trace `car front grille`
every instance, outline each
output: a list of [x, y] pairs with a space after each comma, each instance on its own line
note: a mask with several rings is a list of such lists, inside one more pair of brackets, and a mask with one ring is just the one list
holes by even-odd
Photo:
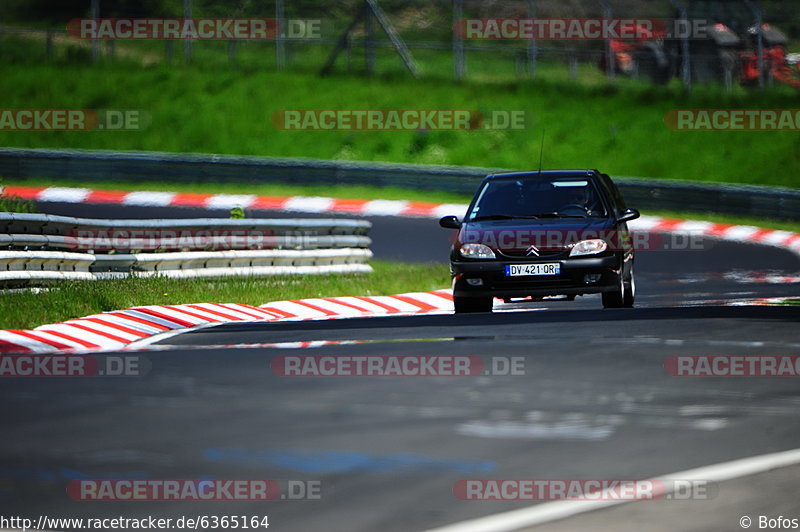
[[546, 259], [567, 258], [569, 253], [567, 249], [563, 248], [546, 248], [544, 249], [539, 249], [538, 254], [531, 253], [526, 249], [498, 249], [497, 251], [500, 257], [512, 260], [524, 260], [528, 261], [540, 259]]

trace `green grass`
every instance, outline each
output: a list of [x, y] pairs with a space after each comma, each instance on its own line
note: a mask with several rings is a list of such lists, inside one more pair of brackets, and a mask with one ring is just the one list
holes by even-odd
[[216, 279], [129, 278], [113, 281], [89, 281], [60, 283], [33, 296], [26, 292], [0, 293], [0, 329], [33, 328], [43, 324], [59, 322], [96, 313], [146, 305], [168, 305], [210, 302], [261, 305], [272, 301], [303, 298], [361, 295], [388, 295], [413, 291], [425, 291], [446, 288], [450, 282], [447, 264], [401, 264], [373, 261], [373, 274], [359, 274], [304, 276], [247, 277]]
[[32, 201], [24, 200], [14, 196], [0, 195], [0, 212], [29, 213], [33, 213], [37, 212], [34, 204]]
[[34, 202], [29, 200], [24, 200], [14, 195], [2, 194], [2, 181], [0, 181], [0, 212], [31, 213], [37, 212]]
[[[127, 59], [90, 65], [83, 59], [29, 59], [24, 54], [27, 44], [18, 40], [0, 56], [0, 87], [4, 108], [140, 109], [150, 115], [153, 123], [144, 131], [34, 132], [0, 131], [0, 145], [36, 148], [68, 148], [197, 152], [393, 162], [448, 164], [523, 169], [537, 166], [540, 139], [545, 132], [544, 167], [595, 167], [613, 175], [653, 177], [800, 187], [800, 136], [795, 132], [671, 132], [662, 121], [667, 110], [678, 108], [796, 108], [797, 90], [779, 86], [762, 93], [739, 88], [732, 94], [726, 94], [718, 87], [697, 87], [690, 96], [684, 95], [677, 81], [664, 88], [621, 78], [613, 87], [596, 74], [582, 83], [568, 81], [561, 66], [542, 64], [540, 80], [519, 80], [488, 71], [460, 84], [448, 79], [452, 67], [445, 60], [418, 81], [403, 73], [398, 58], [389, 56], [380, 76], [369, 78], [339, 73], [321, 79], [315, 73], [325, 55], [321, 53], [287, 72], [276, 72], [266, 63], [234, 71], [223, 64], [196, 62], [194, 66], [156, 64], [146, 67]], [[528, 110], [536, 116], [530, 129], [414, 132], [280, 131], [271, 124], [272, 114], [282, 109], [346, 109], [350, 108]]]

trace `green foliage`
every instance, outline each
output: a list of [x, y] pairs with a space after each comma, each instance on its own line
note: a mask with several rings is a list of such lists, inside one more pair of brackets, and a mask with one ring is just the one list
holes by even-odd
[[2, 192], [2, 181], [0, 181], [0, 212], [31, 213], [36, 213], [37, 211], [34, 202], [22, 199], [14, 195], [9, 195]]
[[[791, 108], [796, 106], [796, 91], [780, 88], [761, 94], [754, 92], [726, 95], [717, 87], [698, 87], [691, 96], [684, 96], [679, 87], [655, 88], [621, 79], [618, 87], [579, 85], [558, 81], [458, 84], [441, 80], [373, 79], [338, 75], [325, 78], [297, 72], [278, 73], [265, 69], [248, 73], [184, 66], [143, 68], [122, 63], [101, 65], [6, 65], [0, 84], [5, 108], [82, 108], [141, 109], [152, 117], [151, 126], [142, 131], [36, 132], [0, 131], [0, 145], [22, 147], [168, 151], [450, 164], [516, 169], [536, 167], [541, 129], [546, 129], [544, 168], [591, 167], [617, 175], [796, 186], [800, 185], [796, 170], [800, 165], [800, 139], [795, 132], [672, 132], [662, 120], [669, 109], [714, 107], [749, 108]], [[520, 130], [429, 131], [280, 131], [270, 121], [279, 109], [310, 109], [430, 109], [531, 110], [536, 118], [532, 128]]]
[[[580, 64], [578, 81], [570, 80], [564, 64], [540, 63], [535, 81], [516, 79], [512, 60], [502, 54], [475, 52], [468, 55], [468, 82], [453, 83], [450, 52], [414, 50], [426, 76], [419, 81], [410, 78], [395, 53], [379, 49], [377, 61], [378, 78], [359, 77], [360, 57], [354, 63], [353, 75], [344, 75], [346, 60], [340, 57], [335, 73], [322, 79], [316, 74], [330, 49], [326, 46], [293, 45], [287, 72], [275, 72], [273, 44], [245, 42], [237, 44], [236, 71], [229, 65], [227, 42], [195, 42], [193, 66], [181, 64], [182, 43], [174, 43], [173, 65], [165, 64], [163, 42], [117, 42], [117, 58], [91, 65], [88, 42], [58, 42], [50, 59], [45, 58], [43, 39], [3, 34], [0, 38], [0, 86], [5, 108], [86, 108], [139, 109], [151, 116], [151, 125], [143, 131], [38, 132], [0, 131], [0, 145], [22, 147], [168, 151], [311, 157], [326, 159], [449, 164], [520, 169], [536, 167], [542, 130], [546, 130], [544, 167], [596, 167], [615, 175], [799, 186], [800, 140], [795, 132], [673, 132], [662, 122], [668, 110], [686, 108], [795, 108], [798, 90], [779, 85], [762, 93], [737, 87], [731, 95], [718, 86], [697, 86], [686, 96], [677, 80], [662, 88], [620, 77], [615, 85], [609, 85], [595, 64]], [[519, 130], [433, 131], [280, 131], [271, 123], [275, 112], [286, 109], [427, 109], [528, 110], [535, 116], [531, 128]]]

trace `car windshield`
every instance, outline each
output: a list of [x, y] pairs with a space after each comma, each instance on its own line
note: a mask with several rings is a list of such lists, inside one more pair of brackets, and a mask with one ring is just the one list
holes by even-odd
[[479, 194], [478, 198], [468, 216], [467, 220], [494, 219], [583, 217], [606, 217], [607, 212], [593, 181], [585, 178], [553, 178], [538, 177], [525, 179], [500, 179], [488, 181]]

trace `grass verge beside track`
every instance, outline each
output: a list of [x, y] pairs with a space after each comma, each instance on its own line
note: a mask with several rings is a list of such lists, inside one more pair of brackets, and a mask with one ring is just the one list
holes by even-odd
[[373, 261], [374, 274], [316, 275], [210, 279], [131, 278], [111, 281], [88, 281], [59, 283], [50, 289], [33, 295], [28, 291], [0, 293], [0, 329], [30, 329], [44, 324], [58, 322], [102, 312], [147, 305], [170, 305], [209, 302], [259, 305], [278, 300], [359, 295], [386, 295], [416, 291], [429, 291], [450, 286], [447, 264], [407, 264]]
[[[791, 109], [797, 105], [797, 89], [778, 85], [762, 92], [738, 88], [732, 95], [717, 86], [697, 86], [687, 96], [677, 80], [663, 88], [619, 77], [615, 85], [607, 84], [598, 68], [591, 66], [599, 85], [585, 85], [563, 79], [541, 79], [498, 82], [494, 77], [459, 84], [447, 79], [416, 79], [402, 73], [371, 78], [338, 74], [322, 77], [307, 71], [275, 72], [265, 66], [236, 70], [207, 65], [197, 56], [195, 66], [155, 65], [148, 67], [123, 59], [91, 65], [84, 59], [30, 59], [34, 53], [43, 53], [44, 45], [10, 37], [0, 38], [0, 91], [5, 109], [98, 109], [139, 110], [150, 120], [143, 131], [0, 131], [0, 145], [33, 148], [68, 148], [213, 153], [350, 160], [465, 165], [519, 169], [537, 165], [542, 134], [546, 130], [543, 163], [547, 167], [600, 168], [609, 174], [798, 187], [794, 169], [800, 164], [800, 142], [795, 131], [673, 131], [664, 124], [665, 113], [673, 109]], [[532, 117], [525, 129], [427, 130], [410, 131], [283, 130], [271, 123], [276, 112], [294, 109], [468, 109], [484, 111], [528, 111]], [[324, 60], [322, 56], [307, 66], [315, 72]], [[449, 78], [451, 69], [448, 62], [439, 71]]]

